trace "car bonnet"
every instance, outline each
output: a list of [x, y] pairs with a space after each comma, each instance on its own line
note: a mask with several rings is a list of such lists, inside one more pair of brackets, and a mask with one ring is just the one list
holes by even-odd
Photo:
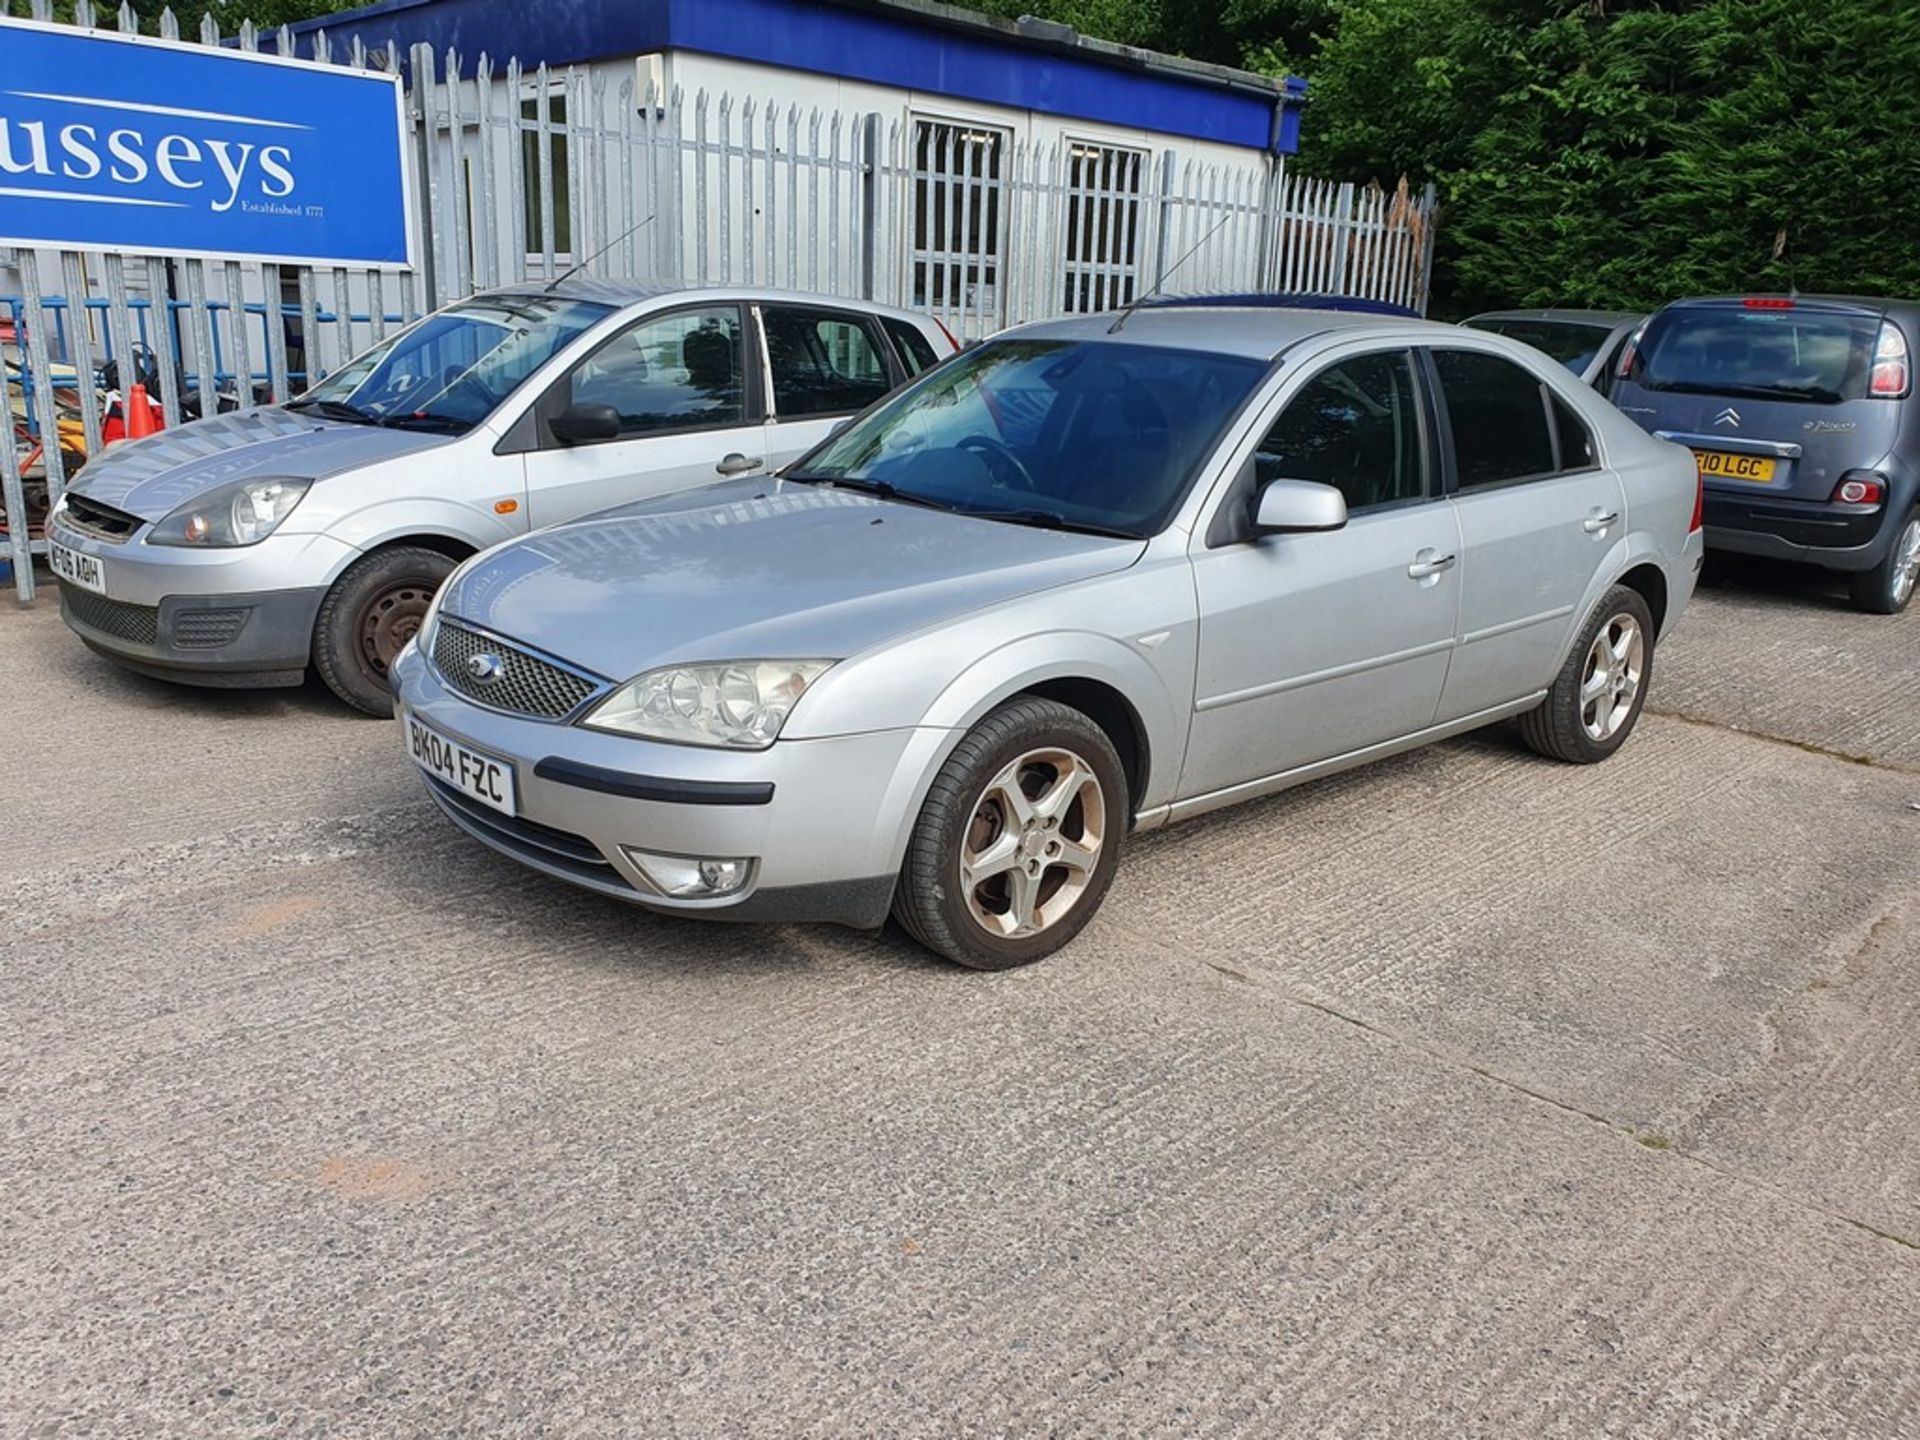
[[89, 461], [70, 486], [75, 493], [154, 522], [215, 486], [242, 479], [277, 477], [319, 479], [450, 442], [450, 436], [328, 420], [271, 406], [229, 413], [166, 429], [150, 437], [119, 444]]
[[442, 612], [616, 680], [665, 664], [752, 658], [842, 658], [970, 610], [1127, 567], [1142, 554], [1144, 543], [959, 516], [822, 486], [745, 481], [719, 486], [553, 528], [497, 549], [467, 568], [446, 591]]

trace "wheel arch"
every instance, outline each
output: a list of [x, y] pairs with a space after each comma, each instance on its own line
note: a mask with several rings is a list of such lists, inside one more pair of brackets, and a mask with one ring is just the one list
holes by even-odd
[[1640, 595], [1647, 604], [1653, 621], [1653, 634], [1657, 637], [1665, 633], [1668, 612], [1669, 592], [1667, 577], [1659, 565], [1647, 560], [1634, 565], [1618, 577], [1615, 583], [1633, 590]]

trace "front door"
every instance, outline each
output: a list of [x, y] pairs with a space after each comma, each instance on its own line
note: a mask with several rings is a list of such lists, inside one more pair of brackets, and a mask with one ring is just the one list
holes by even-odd
[[1398, 738], [1432, 725], [1455, 640], [1463, 556], [1455, 515], [1429, 478], [1427, 435], [1408, 351], [1362, 354], [1323, 368], [1289, 401], [1262, 442], [1255, 464], [1255, 488], [1276, 478], [1320, 481], [1342, 489], [1351, 516], [1342, 530], [1222, 542], [1194, 555], [1200, 627], [1194, 720], [1179, 792], [1191, 798]]
[[1577, 613], [1599, 569], [1626, 528], [1625, 492], [1616, 473], [1599, 468], [1592, 434], [1571, 407], [1525, 368], [1501, 356], [1464, 350], [1438, 350], [1432, 358], [1450, 432], [1461, 540], [1471, 563], [1463, 570], [1461, 586], [1461, 644], [1454, 658], [1439, 712], [1440, 721], [1462, 718], [1547, 688], [1563, 662], [1572, 631], [1584, 617]]
[[[538, 403], [537, 447], [524, 454], [530, 522], [535, 527], [551, 525], [631, 501], [714, 483], [730, 475], [761, 473], [765, 468], [757, 365], [752, 363], [740, 306], [724, 304], [685, 308], [643, 318], [605, 342], [556, 383]], [[620, 433], [613, 439], [567, 445], [553, 435], [549, 421], [571, 405], [610, 405], [620, 416]]]

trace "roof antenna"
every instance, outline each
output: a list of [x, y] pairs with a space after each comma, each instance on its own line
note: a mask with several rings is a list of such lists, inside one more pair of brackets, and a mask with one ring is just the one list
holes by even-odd
[[1134, 310], [1158, 293], [1170, 278], [1232, 218], [1230, 212], [1222, 215], [1214, 225], [1170, 267], [1163, 273], [1153, 286], [1130, 301], [1107, 331], [1109, 335], [1119, 333]]
[[600, 258], [642, 229], [653, 220], [654, 215], [651, 213], [594, 253], [578, 261], [548, 283], [542, 293], [551, 293], [562, 283], [587, 266]]

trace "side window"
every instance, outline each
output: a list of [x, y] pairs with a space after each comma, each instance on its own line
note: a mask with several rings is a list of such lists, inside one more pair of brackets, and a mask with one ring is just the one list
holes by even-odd
[[917, 374], [937, 363], [938, 356], [933, 346], [918, 328], [906, 321], [886, 317], [882, 322], [909, 376]]
[[1353, 511], [1419, 498], [1424, 494], [1423, 448], [1411, 362], [1407, 352], [1384, 352], [1342, 361], [1317, 374], [1289, 403], [1263, 441], [1256, 457], [1256, 478], [1260, 485], [1279, 478], [1316, 481], [1338, 487]]
[[1547, 476], [1555, 471], [1554, 452], [1543, 383], [1525, 369], [1502, 357], [1469, 351], [1436, 350], [1434, 358], [1452, 430], [1459, 485], [1464, 490], [1525, 478]]
[[1593, 436], [1585, 423], [1565, 401], [1556, 395], [1551, 397], [1554, 428], [1558, 447], [1559, 469], [1563, 471], [1575, 471], [1592, 467], [1596, 462]]
[[766, 306], [763, 312], [775, 416], [780, 419], [853, 413], [885, 395], [892, 385], [876, 337], [862, 320], [839, 313], [784, 306]]
[[742, 327], [738, 309], [728, 306], [681, 311], [641, 322], [620, 333], [579, 364], [570, 375], [570, 403], [611, 405], [620, 415], [622, 437], [742, 424], [745, 418], [742, 379]]

